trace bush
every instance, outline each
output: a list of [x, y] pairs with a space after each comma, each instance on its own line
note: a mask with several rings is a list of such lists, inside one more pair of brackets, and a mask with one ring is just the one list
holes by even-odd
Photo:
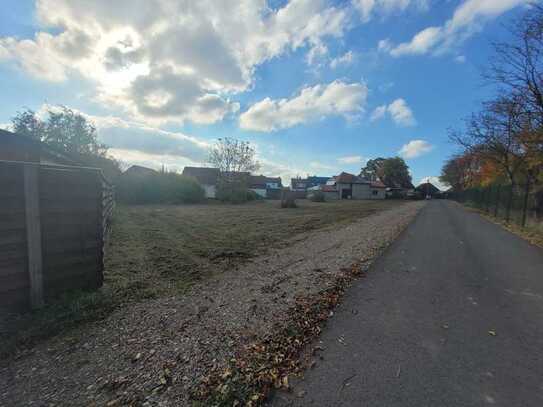
[[262, 199], [262, 197], [255, 192], [244, 187], [240, 187], [230, 188], [226, 187], [222, 188], [218, 187], [216, 197], [219, 201], [237, 204], [243, 203], [249, 201], [253, 201]]
[[125, 175], [120, 178], [116, 190], [119, 201], [131, 204], [146, 204], [161, 203], [165, 204], [196, 203], [205, 200], [205, 192], [196, 180], [174, 173], [157, 173], [154, 174], [138, 175]]
[[309, 198], [312, 202], [324, 202], [326, 201], [325, 196], [325, 194], [321, 191], [316, 191], [312, 193]]

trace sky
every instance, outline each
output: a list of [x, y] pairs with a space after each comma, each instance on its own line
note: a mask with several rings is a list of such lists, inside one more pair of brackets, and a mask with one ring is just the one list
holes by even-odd
[[181, 171], [185, 165], [206, 165], [209, 146], [218, 138], [229, 137], [250, 141], [256, 149], [263, 175], [281, 176], [287, 186], [291, 177], [311, 175], [332, 176], [344, 171], [357, 174], [368, 158], [402, 156], [409, 165], [415, 185], [429, 177], [436, 184], [443, 162], [457, 150], [447, 138], [447, 129], [462, 126], [462, 120], [496, 92], [480, 76], [492, 53], [492, 42], [508, 40], [507, 24], [529, 9], [529, 0], [118, 0], [1, 0], [0, 9], [0, 127], [9, 128], [10, 118], [26, 107], [43, 115], [60, 104], [82, 113], [97, 126], [99, 138], [124, 165], [136, 164]]

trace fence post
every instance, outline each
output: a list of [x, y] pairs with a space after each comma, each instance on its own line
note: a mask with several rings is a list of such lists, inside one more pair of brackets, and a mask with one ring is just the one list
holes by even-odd
[[524, 228], [526, 225], [527, 210], [530, 187], [530, 177], [528, 176], [526, 180], [525, 188], [525, 192], [523, 206], [522, 218], [522, 222], [521, 226]]
[[488, 214], [490, 211], [490, 204], [492, 191], [492, 187], [491, 185], [487, 187], [486, 191], [485, 208], [485, 212]]
[[23, 168], [24, 176], [25, 210], [27, 242], [27, 251], [28, 267], [30, 287], [30, 303], [33, 308], [39, 308], [44, 304], [43, 285], [42, 251], [41, 242], [41, 227], [39, 197], [39, 165], [26, 163]]
[[508, 223], [510, 222], [511, 212], [513, 200], [514, 188], [514, 184], [512, 183], [510, 187], [510, 190], [507, 203], [506, 212], [506, 223]]
[[496, 202], [494, 210], [494, 217], [497, 218], [498, 216], [498, 214], [500, 199], [501, 185], [498, 185], [496, 197]]

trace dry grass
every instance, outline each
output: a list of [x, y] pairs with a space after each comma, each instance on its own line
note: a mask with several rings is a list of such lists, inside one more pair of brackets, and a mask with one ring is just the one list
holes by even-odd
[[[532, 244], [543, 248], [543, 224], [532, 221], [528, 223], [524, 228], [513, 221], [509, 223], [502, 219], [494, 217], [492, 213], [488, 213], [483, 210], [470, 205], [464, 205], [469, 209], [478, 213], [490, 221], [501, 226], [509, 231], [526, 240]], [[520, 214], [516, 217], [520, 218]]]
[[260, 201], [241, 205], [208, 204], [173, 206], [159, 205], [119, 206], [114, 214], [113, 229], [106, 250], [104, 287], [97, 292], [72, 292], [41, 310], [15, 319], [4, 335], [0, 335], [0, 346], [5, 354], [10, 352], [14, 346], [29, 346], [39, 339], [46, 338], [81, 324], [105, 317], [117, 308], [131, 302], [137, 302], [156, 297], [180, 295], [195, 282], [215, 273], [232, 272], [243, 263], [273, 247], [280, 247], [290, 243], [298, 237], [304, 238], [303, 232], [332, 227], [338, 224], [345, 224], [383, 210], [403, 204], [403, 201], [347, 201], [320, 203], [298, 201], [299, 207], [295, 209], [279, 209], [279, 202], [264, 202]]
[[145, 295], [161, 295], [173, 293], [212, 273], [230, 271], [250, 258], [265, 253], [269, 247], [280, 247], [303, 232], [330, 227], [336, 224], [347, 223], [384, 209], [399, 205], [402, 201], [351, 201], [320, 203], [298, 201], [299, 207], [295, 209], [279, 209], [279, 202], [255, 202], [242, 205], [222, 205], [218, 204], [175, 206], [162, 206], [158, 205], [119, 207], [115, 216], [113, 231], [106, 258], [105, 285], [118, 288], [124, 287], [128, 296], [133, 295], [134, 288]]

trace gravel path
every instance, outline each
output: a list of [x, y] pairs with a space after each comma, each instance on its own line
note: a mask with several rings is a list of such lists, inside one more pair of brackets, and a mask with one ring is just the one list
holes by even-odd
[[130, 404], [142, 405], [178, 406], [189, 405], [189, 391], [211, 367], [224, 365], [242, 345], [253, 341], [268, 332], [274, 324], [288, 319], [287, 311], [297, 296], [314, 294], [328, 286], [341, 268], [348, 267], [357, 261], [373, 259], [413, 218], [425, 202], [412, 202], [362, 219], [347, 226], [311, 232], [293, 239], [288, 247], [271, 251], [269, 255], [259, 257], [235, 270], [219, 275], [194, 288], [184, 298], [169, 298], [145, 302], [119, 310], [103, 321], [96, 322], [43, 342], [24, 354], [15, 355], [9, 360], [0, 362], [0, 398], [2, 405], [103, 405], [114, 406]]

